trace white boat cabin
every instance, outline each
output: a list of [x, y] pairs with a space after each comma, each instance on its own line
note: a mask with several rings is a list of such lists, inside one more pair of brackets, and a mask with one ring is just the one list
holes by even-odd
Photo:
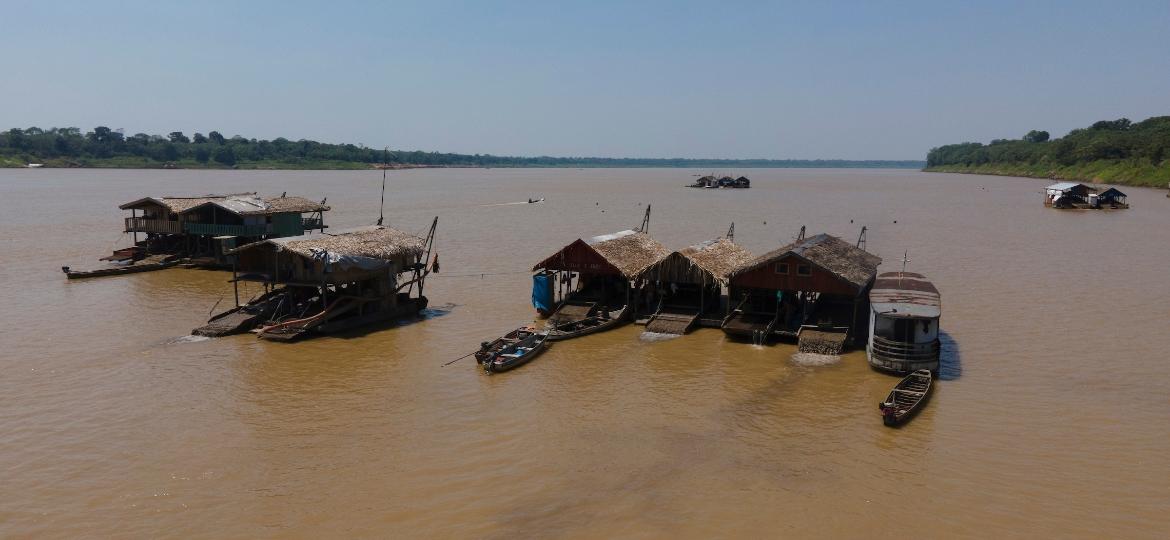
[[937, 372], [939, 368], [940, 347], [939, 336], [939, 323], [941, 316], [941, 301], [939, 293], [933, 284], [920, 274], [905, 272], [887, 272], [879, 275], [870, 293], [870, 338], [867, 347], [867, 353], [871, 366], [882, 370], [901, 373], [924, 369]]

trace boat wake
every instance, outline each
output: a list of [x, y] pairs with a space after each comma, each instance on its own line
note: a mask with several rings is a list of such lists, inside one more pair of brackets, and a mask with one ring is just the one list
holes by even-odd
[[812, 367], [833, 365], [840, 362], [841, 357], [836, 355], [826, 355], [814, 353], [800, 352], [793, 354], [791, 358], [792, 362], [798, 365], [803, 366]]
[[682, 336], [678, 334], [662, 333], [644, 331], [640, 336], [640, 340], [644, 342], [659, 342], [672, 340]]
[[507, 206], [512, 205], [522, 205], [543, 203], [545, 199], [540, 199], [538, 200], [498, 203], [477, 205], [483, 207]]
[[194, 343], [206, 341], [210, 340], [212, 338], [205, 336], [188, 335], [179, 337], [167, 341], [167, 344], [173, 344]]
[[448, 315], [457, 305], [453, 303], [446, 303], [441, 305], [432, 306], [422, 310], [419, 314], [423, 319], [431, 319]]

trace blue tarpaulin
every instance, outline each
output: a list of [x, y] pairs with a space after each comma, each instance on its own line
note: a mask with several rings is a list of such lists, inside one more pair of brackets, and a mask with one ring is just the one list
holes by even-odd
[[547, 274], [538, 274], [533, 276], [532, 303], [535, 308], [544, 312], [551, 311], [553, 304], [553, 294], [552, 281], [553, 277]]

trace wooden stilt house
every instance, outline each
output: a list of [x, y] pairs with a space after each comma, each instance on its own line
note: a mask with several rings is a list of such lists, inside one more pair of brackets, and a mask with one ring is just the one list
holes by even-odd
[[881, 259], [859, 247], [827, 234], [820, 234], [796, 242], [758, 257], [734, 270], [729, 277], [730, 290], [729, 299], [734, 308], [722, 327], [728, 335], [750, 337], [756, 341], [762, 342], [774, 336], [798, 338], [803, 330], [811, 329], [842, 334], [841, 339], [861, 343], [867, 335], [867, 295], [875, 279]]
[[153, 253], [179, 254], [200, 259], [209, 264], [227, 265], [226, 252], [238, 246], [270, 238], [297, 236], [313, 230], [324, 231], [323, 213], [330, 209], [323, 201], [319, 203], [300, 197], [282, 195], [278, 197], [263, 198], [254, 193], [240, 193], [228, 195], [210, 195], [198, 197], [147, 197], [121, 205], [119, 209], [131, 211], [131, 215], [125, 219], [125, 232], [133, 234], [135, 249], [143, 254]]
[[730, 272], [753, 259], [752, 254], [728, 237], [722, 237], [694, 245], [671, 253], [663, 259], [647, 268], [640, 276], [647, 285], [643, 299], [645, 305], [642, 311], [651, 315], [647, 323], [647, 332], [684, 334], [697, 323], [702, 325], [704, 320], [714, 327], [720, 326], [727, 313], [723, 298]]
[[[222, 335], [241, 332], [257, 327], [259, 336], [267, 339], [290, 340], [312, 333], [331, 333], [416, 314], [427, 306], [428, 300], [423, 294], [424, 279], [436, 266], [427, 264], [433, 242], [437, 217], [426, 239], [383, 226], [362, 227], [329, 234], [268, 239], [240, 247], [228, 253], [236, 258], [233, 273], [237, 307], [213, 317], [206, 326], [194, 332], [201, 335]], [[258, 283], [265, 293], [241, 305], [239, 301], [240, 282]]]

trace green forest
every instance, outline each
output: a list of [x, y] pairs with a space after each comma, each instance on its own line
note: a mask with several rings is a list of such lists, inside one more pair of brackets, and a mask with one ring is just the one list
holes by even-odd
[[986, 144], [972, 142], [947, 145], [932, 149], [928, 154], [926, 170], [934, 172], [955, 172], [1050, 178], [1129, 185], [1165, 187], [1170, 181], [1170, 116], [1158, 116], [1135, 123], [1126, 118], [1099, 121], [1086, 128], [1073, 130], [1061, 138], [1051, 139], [1047, 131], [1032, 130], [1019, 139], [998, 139]]
[[828, 168], [922, 168], [922, 161], [850, 160], [691, 159], [568, 157], [521, 157], [377, 149], [353, 144], [332, 144], [306, 140], [293, 141], [283, 138], [260, 140], [235, 136], [228, 138], [216, 131], [188, 134], [176, 131], [163, 136], [138, 133], [127, 137], [121, 130], [100, 126], [84, 133], [78, 128], [15, 128], [0, 132], [0, 166], [23, 167], [30, 163], [39, 163], [47, 167], [177, 168], [363, 169], [385, 164], [395, 168], [426, 167], [684, 167], [707, 168], [770, 168], [793, 167]]

